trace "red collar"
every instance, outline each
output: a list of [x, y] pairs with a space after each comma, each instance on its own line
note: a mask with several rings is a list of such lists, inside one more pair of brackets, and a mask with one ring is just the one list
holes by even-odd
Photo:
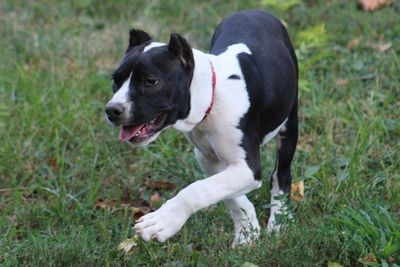
[[211, 61], [209, 61], [210, 63], [212, 74], [212, 97], [211, 102], [207, 110], [206, 111], [204, 116], [201, 121], [202, 123], [205, 120], [211, 111], [213, 107], [214, 103], [215, 94], [216, 84], [216, 74], [213, 65]]

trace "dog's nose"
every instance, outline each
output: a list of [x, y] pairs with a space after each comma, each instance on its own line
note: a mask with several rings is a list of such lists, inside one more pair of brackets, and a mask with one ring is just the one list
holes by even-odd
[[122, 114], [124, 110], [124, 106], [120, 103], [115, 103], [111, 102], [106, 105], [106, 113], [108, 118], [112, 121], [114, 121], [118, 119]]

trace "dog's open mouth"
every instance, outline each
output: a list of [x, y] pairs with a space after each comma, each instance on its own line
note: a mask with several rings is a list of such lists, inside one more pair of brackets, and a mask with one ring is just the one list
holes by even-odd
[[122, 128], [120, 134], [120, 140], [126, 142], [128, 141], [132, 143], [140, 143], [150, 138], [151, 137], [161, 129], [167, 117], [167, 113], [163, 113], [161, 114], [151, 121], [140, 125], [132, 126], [128, 125], [122, 126]]

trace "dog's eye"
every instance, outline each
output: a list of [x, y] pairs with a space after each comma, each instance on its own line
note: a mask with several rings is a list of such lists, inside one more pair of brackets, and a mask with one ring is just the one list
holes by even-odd
[[118, 89], [118, 85], [114, 82], [113, 81], [112, 88], [112, 89], [114, 93], [117, 92], [119, 88]]
[[158, 85], [159, 81], [157, 79], [149, 78], [145, 80], [144, 83], [146, 86], [154, 86]]

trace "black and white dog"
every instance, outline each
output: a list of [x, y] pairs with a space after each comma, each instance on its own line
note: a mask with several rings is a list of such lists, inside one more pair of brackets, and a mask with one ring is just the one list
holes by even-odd
[[291, 193], [291, 163], [295, 152], [298, 135], [297, 101], [298, 81], [297, 59], [285, 27], [272, 15], [260, 10], [250, 10], [237, 13], [227, 18], [218, 26], [212, 39], [210, 53], [205, 53], [191, 48], [187, 41], [178, 34], [172, 34], [168, 44], [153, 42], [145, 31], [131, 29], [129, 45], [119, 66], [112, 75], [114, 95], [105, 108], [107, 120], [114, 126], [121, 126], [120, 139], [135, 146], [146, 145], [155, 140], [162, 130], [170, 126], [183, 132], [195, 147], [194, 151], [199, 163], [209, 176], [186, 187], [157, 210], [140, 218], [134, 227], [137, 234], [145, 241], [152, 240], [163, 242], [178, 232], [189, 217], [195, 212], [223, 200], [229, 210], [235, 225], [235, 244], [249, 243], [259, 232], [260, 228], [253, 205], [245, 194], [261, 186], [260, 146], [277, 136], [277, 163], [271, 178], [271, 212], [267, 229], [272, 230], [279, 228], [274, 216], [282, 206], [279, 195]]

